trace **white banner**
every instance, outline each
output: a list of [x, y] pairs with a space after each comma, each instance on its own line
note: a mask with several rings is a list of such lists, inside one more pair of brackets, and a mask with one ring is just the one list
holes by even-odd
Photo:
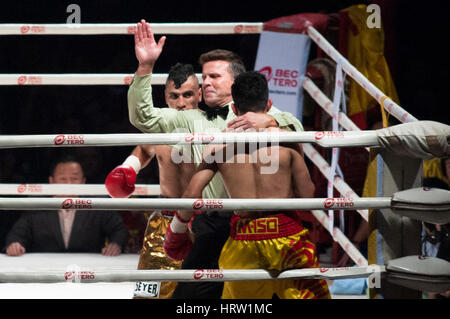
[[255, 70], [260, 72], [267, 77], [269, 88], [269, 96], [273, 101], [275, 106], [283, 111], [289, 112], [295, 115], [301, 122], [303, 101], [302, 86], [307, 64], [311, 42], [309, 36], [302, 34], [263, 31], [260, 36], [258, 49], [255, 66]]

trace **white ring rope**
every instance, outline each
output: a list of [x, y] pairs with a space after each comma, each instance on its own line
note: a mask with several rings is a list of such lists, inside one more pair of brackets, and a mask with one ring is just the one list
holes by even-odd
[[[78, 85], [128, 85], [132, 82], [134, 74], [118, 73], [114, 74], [92, 73], [91, 74], [85, 73], [65, 73], [61, 74], [0, 74], [0, 85]], [[151, 85], [165, 85], [168, 75], [167, 73], [152, 73]], [[197, 73], [196, 76], [201, 84], [202, 81], [202, 75]]]
[[417, 121], [417, 119], [407, 112], [383, 93], [383, 92], [374, 85], [346, 59], [314, 28], [310, 25], [307, 30], [308, 35], [314, 42], [336, 62], [341, 61], [343, 70], [348, 74], [374, 98], [382, 104], [385, 109], [403, 123]]
[[[319, 169], [322, 174], [327, 178], [329, 175], [330, 166], [316, 150], [310, 144], [306, 143], [302, 145], [305, 154]], [[360, 198], [343, 179], [337, 176], [333, 181], [334, 186], [344, 197], [348, 197], [354, 199]], [[357, 210], [360, 215], [368, 222], [368, 210]]]
[[[65, 73], [63, 74], [0, 74], [0, 85], [81, 85], [128, 85], [132, 82], [134, 74], [119, 73], [111, 74], [92, 73], [90, 74]], [[153, 73], [151, 80], [152, 85], [165, 85], [168, 75], [167, 73]], [[200, 82], [202, 81], [201, 73], [196, 75]]]
[[353, 278], [366, 278], [377, 273], [385, 272], [385, 266], [372, 265], [374, 266], [356, 267], [328, 268], [308, 268], [288, 270], [282, 272], [277, 275], [262, 269], [216, 269], [208, 270], [204, 269], [192, 270], [120, 270], [98, 271], [88, 269], [77, 271], [4, 271], [0, 272], [0, 282], [17, 283], [30, 283], [81, 282], [87, 283], [102, 282], [125, 282], [148, 281], [175, 281], [180, 282], [203, 281], [217, 281], [260, 280], [289, 279], [299, 278], [306, 279], [326, 279], [331, 280]]
[[119, 198], [0, 198], [0, 210], [58, 210], [64, 208], [68, 209], [70, 208], [80, 210], [137, 210], [160, 209], [174, 210], [221, 211], [246, 210], [253, 211], [303, 210], [326, 209], [337, 209], [352, 210], [369, 208], [376, 209], [391, 208], [392, 197], [370, 197], [357, 199], [347, 198], [288, 198], [232, 199], [201, 199], [173, 198], [169, 199], [161, 198], [138, 198], [140, 199], [130, 198], [125, 199]]
[[321, 224], [332, 236], [333, 240], [335, 240], [347, 254], [355, 263], [356, 265], [361, 266], [368, 266], [368, 261], [361, 253], [358, 249], [345, 235], [337, 226], [330, 230], [328, 219], [329, 220], [328, 216], [324, 211], [318, 210], [312, 210], [311, 212], [313, 215]]
[[[72, 196], [76, 195], [85, 196], [109, 196], [104, 184], [0, 184], [0, 195], [31, 195], [38, 196], [61, 195]], [[131, 195], [138, 196], [156, 196], [161, 194], [160, 189], [160, 185], [155, 184], [153, 185], [135, 184], [135, 190]]]
[[[136, 23], [126, 23], [122, 24], [114, 23], [100, 23], [90, 24], [86, 23], [78, 24], [35, 24], [21, 23], [19, 24], [0, 24], [0, 35], [93, 35], [106, 34], [127, 35], [134, 34], [136, 29]], [[153, 34], [201, 34], [205, 35], [210, 34], [258, 34], [262, 32], [263, 22], [232, 22], [230, 23], [151, 23]]]
[[266, 142], [279, 143], [316, 143], [323, 147], [374, 147], [379, 146], [376, 131], [315, 131], [293, 132], [275, 132], [244, 132], [236, 133], [232, 132], [222, 133], [151, 133], [97, 134], [68, 134], [46, 135], [0, 135], [0, 148], [49, 147], [122, 146], [152, 144], [152, 145], [167, 144], [171, 145], [176, 144], [212, 144], [235, 143], [262, 143]]

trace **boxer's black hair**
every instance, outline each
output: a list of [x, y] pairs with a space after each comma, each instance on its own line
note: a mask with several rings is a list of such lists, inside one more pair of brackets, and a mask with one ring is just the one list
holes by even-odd
[[239, 112], [243, 114], [247, 112], [262, 112], [266, 109], [269, 95], [267, 80], [261, 73], [254, 71], [251, 71], [242, 73], [236, 77], [232, 86], [232, 95], [235, 107]]
[[194, 69], [192, 65], [188, 64], [177, 63], [171, 67], [169, 71], [167, 80], [166, 81], [166, 86], [169, 81], [173, 81], [176, 89], [179, 89], [183, 83], [187, 81], [187, 79], [191, 76], [195, 76]]

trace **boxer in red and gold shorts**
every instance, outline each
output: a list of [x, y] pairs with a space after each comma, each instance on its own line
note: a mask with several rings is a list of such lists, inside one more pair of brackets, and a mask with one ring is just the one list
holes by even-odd
[[[170, 198], [180, 198], [183, 192], [195, 170], [194, 164], [188, 162], [176, 163], [172, 160], [173, 152], [182, 152], [182, 149], [176, 149], [168, 145], [138, 145], [123, 163], [112, 170], [106, 178], [105, 185], [111, 197], [122, 198], [129, 197], [135, 190], [136, 177], [140, 170], [147, 166], [154, 157], [158, 159], [159, 177], [161, 197]], [[163, 240], [173, 216], [174, 212], [152, 212], [148, 220], [139, 261], [138, 269], [180, 269], [182, 261], [174, 261], [165, 256], [162, 246]], [[178, 63], [170, 69], [165, 88], [165, 100], [168, 106], [179, 111], [197, 109], [199, 103], [202, 99], [202, 92], [192, 66]], [[170, 298], [177, 284], [176, 282], [162, 282], [158, 298]], [[176, 153], [178, 158], [183, 155]]]
[[[308, 238], [308, 230], [300, 225], [297, 221], [286, 214], [266, 213], [266, 217], [252, 218], [245, 218], [234, 215], [231, 220], [231, 229], [230, 236], [222, 250], [219, 262], [220, 269], [266, 269], [270, 271], [280, 272], [287, 269], [310, 268], [319, 267], [315, 246]], [[275, 293], [279, 299], [296, 299], [331, 298], [325, 280], [285, 280], [261, 280], [225, 282], [222, 299], [271, 299]]]
[[[255, 143], [224, 145], [210, 145], [205, 148], [202, 162], [198, 167], [183, 195], [184, 198], [201, 198], [203, 190], [217, 172], [221, 174], [229, 196], [233, 198], [313, 198], [315, 188], [302, 155], [301, 144]], [[222, 250], [219, 261], [219, 267], [223, 269], [265, 269], [279, 272], [288, 269], [319, 267], [314, 244], [309, 241], [307, 230], [302, 228], [295, 216], [290, 217], [288, 213], [271, 213], [248, 210], [233, 211], [230, 236]], [[271, 298], [275, 294], [280, 298], [331, 298], [325, 280], [273, 280], [234, 282], [225, 282], [222, 298]], [[257, 72], [246, 72], [237, 76], [232, 86], [233, 101], [232, 109], [239, 117], [247, 112], [268, 112], [272, 103], [268, 96], [268, 88], [266, 78]], [[169, 251], [175, 255], [179, 253], [176, 248], [182, 249], [187, 243], [187, 223], [193, 215], [192, 211], [180, 210], [172, 221], [170, 226], [172, 237], [165, 237], [164, 246], [173, 248]], [[276, 135], [278, 128], [265, 129]]]

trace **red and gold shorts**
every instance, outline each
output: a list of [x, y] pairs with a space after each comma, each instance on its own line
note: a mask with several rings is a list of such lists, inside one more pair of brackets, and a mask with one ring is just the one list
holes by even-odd
[[[220, 269], [263, 269], [279, 271], [302, 268], [319, 268], [315, 245], [308, 239], [308, 230], [302, 227], [298, 222], [284, 214], [275, 214], [260, 218], [242, 218], [234, 215], [231, 220], [231, 230], [230, 235], [221, 252], [219, 263]], [[327, 284], [325, 280], [305, 279], [298, 279], [294, 280], [284, 279], [282, 280], [258, 280], [225, 282], [222, 297], [224, 299], [271, 299], [275, 293], [281, 299], [295, 299], [330, 298]]]

